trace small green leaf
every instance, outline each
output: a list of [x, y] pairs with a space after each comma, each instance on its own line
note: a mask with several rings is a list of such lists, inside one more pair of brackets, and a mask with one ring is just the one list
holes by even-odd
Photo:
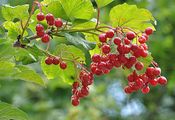
[[62, 6], [66, 14], [70, 20], [74, 21], [74, 19], [82, 19], [89, 20], [93, 17], [94, 11], [93, 5], [92, 4], [90, 0], [60, 0]]
[[14, 39], [14, 42], [17, 38], [17, 37], [21, 32], [21, 30], [19, 26], [20, 26], [20, 23], [19, 22], [15, 23], [11, 21], [7, 21], [3, 23], [4, 28], [7, 30], [8, 30], [8, 37], [12, 39]]
[[107, 5], [113, 1], [114, 0], [95, 0], [99, 8], [101, 8]]
[[29, 5], [20, 5], [13, 7], [14, 6], [5, 5], [3, 6], [2, 7], [2, 12], [1, 10], [4, 19], [10, 21], [12, 21], [16, 18], [22, 20], [27, 20], [27, 19], [29, 15], [28, 11], [29, 7]]
[[65, 32], [65, 36], [68, 41], [73, 45], [74, 45], [79, 48], [82, 49], [87, 50], [91, 50], [95, 48], [96, 44], [94, 42], [90, 42], [84, 39], [77, 33], [78, 34], [72, 34], [74, 35], [66, 33]]
[[39, 74], [38, 74], [33, 70], [28, 67], [20, 65], [15, 67], [20, 71], [13, 76], [15, 78], [13, 79], [18, 79], [26, 81], [35, 83], [40, 85], [43, 86], [45, 85], [45, 82], [44, 81]]
[[2, 102], [0, 102], [0, 120], [29, 120], [29, 119], [26, 113], [19, 109], [9, 104]]
[[110, 19], [112, 23], [112, 26], [116, 27], [120, 26], [120, 27], [122, 26], [123, 28], [123, 26], [131, 28], [135, 30], [141, 31], [140, 30], [144, 31], [147, 27], [153, 27], [151, 28], [155, 29], [153, 25], [150, 23], [153, 22], [155, 23], [155, 20], [151, 13], [148, 10], [144, 9], [140, 9], [136, 7], [138, 6], [134, 5], [129, 5], [125, 3], [124, 4], [118, 5], [115, 7], [111, 9], [110, 14]]

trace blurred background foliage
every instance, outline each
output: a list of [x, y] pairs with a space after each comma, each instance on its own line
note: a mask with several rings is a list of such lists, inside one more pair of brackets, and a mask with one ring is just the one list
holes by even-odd
[[[108, 75], [96, 78], [94, 84], [91, 88], [89, 96], [81, 101], [81, 105], [77, 107], [72, 107], [70, 102], [71, 92], [71, 87], [59, 82], [58, 80], [53, 80], [49, 81], [47, 87], [45, 88], [39, 86], [34, 84], [21, 81], [8, 80], [0, 81], [0, 100], [14, 105], [18, 107], [24, 111], [28, 114], [31, 120], [137, 120], [174, 120], [175, 118], [175, 50], [175, 0], [116, 0], [101, 10], [101, 21], [107, 23], [110, 9], [114, 6], [125, 2], [129, 4], [136, 4], [140, 8], [146, 8], [150, 10], [153, 14], [157, 21], [156, 31], [149, 41], [149, 48], [154, 58], [159, 64], [161, 66], [163, 75], [167, 77], [169, 81], [167, 86], [163, 87], [159, 86], [152, 88], [150, 93], [146, 95], [141, 94], [141, 92], [133, 93], [132, 95], [128, 95], [124, 94], [123, 89], [124, 85], [126, 85], [126, 80], [125, 76], [121, 70], [114, 70]], [[0, 4], [9, 4], [13, 6], [23, 4], [32, 4], [32, 0], [0, 0]], [[32, 67], [39, 73], [42, 73], [38, 63], [29, 65]], [[3, 21], [1, 17], [0, 15], [0, 21]], [[95, 2], [92, 0], [93, 4]]]

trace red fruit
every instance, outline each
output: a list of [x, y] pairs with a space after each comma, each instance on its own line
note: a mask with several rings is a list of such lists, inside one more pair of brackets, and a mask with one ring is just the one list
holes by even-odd
[[144, 84], [142, 79], [138, 78], [137, 78], [135, 82], [136, 82], [137, 87], [141, 88], [142, 86], [143, 88], [143, 84]]
[[150, 90], [149, 86], [145, 86], [147, 87], [143, 87], [141, 90], [143, 94], [145, 94], [149, 93]]
[[146, 42], [149, 38], [149, 36], [145, 33], [143, 33], [142, 36], [144, 36], [146, 38]]
[[91, 59], [92, 59], [92, 61], [96, 63], [100, 62], [101, 56], [98, 54], [94, 54]]
[[39, 21], [43, 21], [45, 19], [45, 15], [41, 12], [37, 14], [37, 20]]
[[114, 44], [118, 45], [118, 47], [121, 43], [121, 39], [119, 37], [115, 37], [114, 40]]
[[153, 74], [156, 76], [159, 76], [161, 73], [161, 69], [157, 67], [158, 68], [154, 68]]
[[38, 32], [37, 33], [38, 38], [39, 37], [43, 37], [45, 33], [44, 31], [40, 31]]
[[53, 62], [53, 57], [49, 57], [51, 56], [47, 57], [45, 60], [45, 62], [47, 65], [51, 65]]
[[121, 67], [121, 63], [122, 64], [119, 60], [115, 60], [113, 64], [116, 68]]
[[97, 69], [95, 70], [95, 74], [99, 76], [102, 75], [103, 72], [101, 71], [103, 70]]
[[126, 35], [126, 37], [130, 40], [134, 39], [136, 35], [135, 34], [134, 32], [128, 32]]
[[144, 44], [146, 42], [146, 38], [143, 36], [142, 36], [138, 38], [138, 41], [142, 44]]
[[53, 15], [49, 13], [49, 14], [46, 15], [46, 18], [47, 22], [52, 21], [54, 21], [54, 16]]
[[137, 60], [135, 56], [131, 56], [129, 59], [129, 63], [131, 64], [135, 64]]
[[164, 76], [160, 76], [162, 77], [157, 78], [158, 83], [161, 85], [166, 85], [167, 84], [167, 80]]
[[53, 59], [53, 63], [54, 65], [58, 65], [60, 62], [60, 58], [58, 57], [54, 57]]
[[113, 38], [114, 36], [114, 32], [111, 28], [110, 30], [106, 32], [106, 37], [109, 38]]
[[127, 77], [127, 78], [129, 82], [134, 82], [134, 76], [132, 74]]
[[157, 79], [150, 79], [149, 82], [152, 86], [156, 86], [158, 83]]
[[100, 42], [106, 42], [107, 40], [106, 34], [104, 33], [102, 34], [100, 34], [99, 37]]
[[55, 20], [55, 26], [58, 27], [62, 27], [63, 25], [63, 23], [61, 19], [59, 18]]
[[61, 61], [60, 66], [60, 68], [64, 70], [65, 69], [67, 68], [67, 63], [63, 61]]
[[72, 96], [72, 100], [71, 101], [73, 106], [78, 106], [80, 102], [81, 101], [77, 98], [79, 97]]
[[79, 82], [74, 82], [72, 85], [73, 89], [77, 89], [79, 86]]
[[151, 35], [153, 33], [153, 29], [149, 27], [145, 29], [145, 33], [148, 35]]
[[39, 32], [44, 31], [44, 27], [40, 24], [37, 24], [36, 27], [36, 31]]
[[106, 63], [105, 62], [101, 62], [98, 64], [98, 68], [101, 69], [105, 69], [106, 67]]
[[85, 96], [87, 96], [89, 93], [88, 87], [82, 87], [81, 89], [81, 93]]
[[124, 91], [126, 94], [130, 94], [134, 91], [128, 86], [127, 85], [124, 89]]
[[115, 54], [108, 54], [110, 61], [115, 61], [117, 57], [117, 55]]
[[111, 50], [110, 46], [108, 45], [103, 45], [102, 47], [102, 51], [104, 54], [108, 54]]
[[135, 65], [136, 70], [142, 70], [144, 66], [142, 62], [137, 62]]
[[129, 39], [125, 38], [124, 39], [124, 43], [127, 45], [129, 45], [131, 42]]
[[43, 43], [48, 43], [50, 40], [50, 36], [47, 34], [46, 34], [41, 38], [43, 39], [41, 39]]
[[154, 69], [153, 67], [148, 67], [146, 70], [146, 75], [149, 77], [153, 76], [154, 74], [153, 75]]

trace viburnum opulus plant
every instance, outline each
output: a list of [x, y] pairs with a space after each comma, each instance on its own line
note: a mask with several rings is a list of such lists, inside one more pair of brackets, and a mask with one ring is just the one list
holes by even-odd
[[[37, 83], [44, 86], [43, 78], [33, 70], [27, 67], [26, 65], [40, 61], [43, 72], [48, 79], [57, 79], [72, 85], [72, 95], [71, 99], [72, 105], [76, 106], [80, 104], [80, 99], [89, 95], [89, 86], [93, 84], [94, 80], [94, 76], [101, 76], [105, 74], [109, 74], [112, 69], [121, 68], [128, 73], [127, 78], [128, 86], [127, 84], [124, 88], [125, 93], [129, 94], [140, 90], [144, 94], [149, 93], [150, 89], [150, 86], [164, 85], [167, 83], [167, 79], [163, 76], [161, 76], [161, 70], [158, 65], [153, 59], [149, 50], [147, 43], [155, 30], [154, 24], [155, 20], [151, 13], [145, 9], [140, 9], [133, 5], [124, 4], [118, 5], [111, 9], [109, 16], [110, 20], [108, 25], [100, 22], [100, 16], [103, 16], [99, 9], [113, 1], [111, 0], [96, 0], [97, 7], [95, 9], [90, 0], [45, 0], [41, 2], [35, 0], [29, 14], [28, 11], [29, 5], [23, 5], [14, 7], [6, 5], [2, 6], [2, 15], [4, 19], [3, 26], [6, 34], [2, 38], [3, 40], [0, 45], [4, 47], [3, 51], [0, 52], [2, 57], [1, 62], [9, 68], [3, 71], [9, 72], [13, 79], [20, 79]], [[96, 13], [96, 19], [94, 18], [94, 13]]]

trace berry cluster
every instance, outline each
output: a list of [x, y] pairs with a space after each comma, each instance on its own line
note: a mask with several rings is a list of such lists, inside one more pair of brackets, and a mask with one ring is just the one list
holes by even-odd
[[45, 60], [45, 63], [48, 65], [53, 65], [51, 64], [58, 65], [59, 65], [62, 70], [63, 68], [63, 70], [67, 68], [67, 63], [64, 61], [59, 57], [48, 56]]
[[86, 70], [81, 70], [80, 74], [79, 75], [79, 81], [74, 82], [72, 86], [72, 95], [73, 93], [72, 97], [71, 102], [72, 100], [72, 105], [74, 106], [78, 106], [80, 102], [80, 98], [86, 97], [89, 93], [89, 87], [88, 87], [90, 84], [91, 86], [94, 80], [93, 74], [89, 72]]
[[140, 89], [144, 94], [149, 92], [149, 84], [153, 85], [151, 86], [156, 86], [158, 83], [164, 86], [167, 82], [166, 78], [162, 76], [160, 76], [161, 70], [158, 66], [157, 63], [154, 63], [154, 67], [150, 67], [146, 68], [146, 72], [143, 74], [138, 75], [139, 71], [144, 71], [144, 63], [140, 62], [138, 58], [145, 58], [150, 54], [148, 51], [148, 47], [146, 43], [148, 41], [149, 37], [153, 32], [153, 28], [147, 28], [143, 33], [139, 34], [138, 34], [132, 30], [128, 29], [127, 29], [126, 33], [122, 28], [117, 28], [115, 29], [111, 29], [105, 33], [103, 33], [99, 35], [99, 39], [101, 43], [101, 45], [99, 46], [101, 50], [101, 54], [95, 54], [92, 56], [91, 71], [93, 74], [98, 75], [108, 74], [112, 69], [114, 67], [118, 68], [121, 67], [124, 69], [130, 69], [134, 72], [132, 74], [128, 76], [128, 83], [129, 85], [125, 87], [125, 92], [127, 93], [131, 93]]
[[[55, 26], [57, 29], [62, 27], [63, 25], [63, 23], [61, 19], [60, 18], [56, 19], [55, 19], [53, 15], [49, 13], [45, 16], [42, 12], [41, 12], [37, 14], [37, 20], [40, 22], [46, 19], [48, 26], [52, 26], [53, 27]], [[36, 25], [36, 29], [37, 35], [40, 39], [41, 37], [42, 42], [44, 43], [48, 43], [50, 40], [50, 35], [48, 34], [48, 30], [45, 31], [44, 28], [44, 26], [39, 23]]]

